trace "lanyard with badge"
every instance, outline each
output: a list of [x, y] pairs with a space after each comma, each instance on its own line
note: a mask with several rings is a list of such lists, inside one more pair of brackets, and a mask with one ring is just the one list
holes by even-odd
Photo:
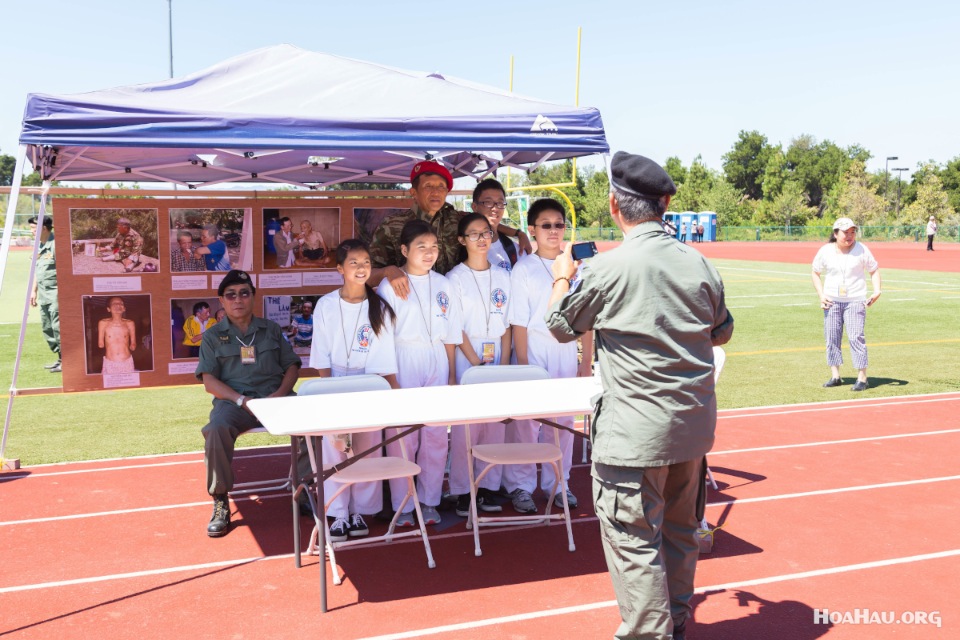
[[254, 343], [257, 334], [255, 334], [251, 339], [249, 344], [244, 343], [237, 335], [237, 339], [241, 346], [240, 352], [241, 356], [241, 363], [244, 365], [256, 364], [256, 355]]
[[[493, 276], [492, 267], [488, 267], [487, 273], [489, 277], [489, 292], [485, 303], [483, 303], [483, 308], [485, 313], [486, 327], [485, 337], [490, 337], [490, 318], [492, 311], [492, 292]], [[495, 342], [486, 341], [482, 343], [481, 364], [488, 364], [494, 362], [495, 356]], [[470, 269], [472, 275], [476, 285], [481, 302], [483, 302], [483, 298], [478, 279], [474, 270]]]
[[838, 288], [838, 296], [843, 297], [847, 296], [846, 279], [846, 254], [840, 251], [839, 246], [834, 245], [839, 260], [840, 280]]

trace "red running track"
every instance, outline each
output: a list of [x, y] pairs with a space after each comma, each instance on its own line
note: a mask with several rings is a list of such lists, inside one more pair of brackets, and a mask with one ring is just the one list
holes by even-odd
[[[0, 543], [4, 570], [0, 582], [0, 636], [7, 638], [217, 638], [322, 636], [341, 638], [610, 638], [619, 621], [590, 503], [588, 466], [575, 466], [571, 485], [581, 500], [574, 527], [577, 552], [568, 553], [562, 526], [484, 531], [482, 557], [474, 558], [471, 535], [452, 511], [431, 538], [438, 568], [429, 571], [418, 541], [341, 551], [337, 556], [346, 577], [342, 586], [329, 585], [331, 612], [319, 614], [317, 558], [308, 558], [300, 571], [292, 566], [289, 499], [278, 494], [234, 502], [234, 528], [226, 538], [213, 540], [203, 534], [211, 507], [203, 488], [201, 455], [184, 455], [38, 467], [0, 475]], [[699, 639], [960, 638], [960, 608], [956, 596], [960, 563], [960, 508], [953, 497], [960, 487], [960, 467], [952, 454], [960, 448], [960, 393], [722, 411], [711, 465], [721, 490], [709, 492], [708, 519], [721, 524], [713, 554], [700, 556], [695, 616], [687, 637]], [[285, 448], [246, 450], [236, 460], [241, 477], [281, 475], [288, 460]], [[844, 623], [857, 612], [875, 611], [877, 624]], [[880, 623], [893, 614], [901, 623]], [[929, 624], [915, 624], [922, 613]]]

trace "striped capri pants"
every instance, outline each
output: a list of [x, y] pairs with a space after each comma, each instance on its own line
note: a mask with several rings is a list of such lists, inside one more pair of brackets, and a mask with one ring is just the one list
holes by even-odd
[[843, 330], [846, 326], [854, 366], [857, 370], [868, 368], [868, 356], [864, 333], [866, 313], [866, 301], [848, 302], [838, 302], [834, 301], [829, 309], [824, 310], [824, 332], [826, 343], [827, 366], [840, 366], [843, 362], [841, 347]]

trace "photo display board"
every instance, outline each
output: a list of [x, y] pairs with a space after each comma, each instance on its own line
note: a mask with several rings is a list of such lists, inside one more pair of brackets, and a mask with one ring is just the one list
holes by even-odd
[[368, 241], [379, 223], [386, 217], [409, 208], [410, 199], [344, 198], [330, 199], [160, 199], [138, 198], [81, 199], [57, 198], [53, 202], [56, 243], [64, 392], [194, 383], [201, 334], [223, 316], [216, 288], [229, 269], [242, 269], [250, 273], [257, 288], [254, 313], [277, 322], [303, 363], [302, 375], [316, 375], [308, 366], [312, 332], [312, 311], [318, 298], [343, 284], [335, 263], [335, 249], [342, 240], [357, 237]]

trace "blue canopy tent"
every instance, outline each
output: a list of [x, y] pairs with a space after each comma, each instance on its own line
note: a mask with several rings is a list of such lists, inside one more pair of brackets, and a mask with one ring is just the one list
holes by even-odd
[[[244, 54], [185, 77], [161, 82], [64, 96], [29, 94], [25, 110], [17, 165], [0, 254], [0, 280], [2, 284], [23, 165], [28, 160], [45, 181], [143, 181], [172, 183], [190, 189], [234, 182], [277, 183], [311, 189], [347, 182], [407, 182], [412, 164], [429, 157], [446, 165], [456, 177], [471, 176], [479, 180], [506, 166], [529, 171], [548, 161], [609, 152], [600, 115], [597, 109], [556, 105], [435, 73], [413, 72], [279, 44]], [[6, 424], [0, 458], [6, 443]]]

